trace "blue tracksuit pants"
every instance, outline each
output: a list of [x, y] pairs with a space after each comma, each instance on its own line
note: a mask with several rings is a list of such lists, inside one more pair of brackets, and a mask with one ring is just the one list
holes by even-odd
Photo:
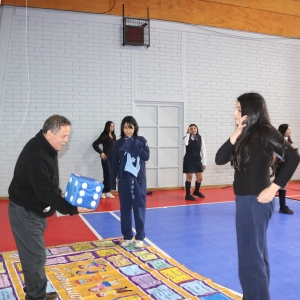
[[[132, 207], [133, 209], [134, 219], [135, 223], [136, 233], [135, 239], [143, 241], [145, 237], [145, 225], [146, 203], [146, 182], [138, 182], [132, 179], [126, 180], [119, 180], [118, 185], [118, 190], [120, 202], [121, 220], [121, 229], [124, 240], [130, 240], [133, 238], [132, 223]], [[135, 201], [135, 196], [133, 192], [134, 188], [134, 184], [138, 184], [141, 192], [139, 199], [140, 199], [139, 206]]]
[[248, 195], [246, 196], [236, 196], [236, 226], [238, 253], [238, 265], [239, 277], [243, 291], [243, 300], [270, 300], [269, 288], [270, 278], [270, 270], [267, 243], [267, 228], [275, 206], [275, 200], [265, 204], [259, 203], [256, 195]]

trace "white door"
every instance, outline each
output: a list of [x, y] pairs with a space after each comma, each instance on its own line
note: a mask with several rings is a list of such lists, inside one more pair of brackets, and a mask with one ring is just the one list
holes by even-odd
[[183, 114], [183, 103], [164, 103], [142, 102], [135, 102], [135, 117], [139, 126], [139, 135], [143, 136], [147, 139], [150, 150], [150, 158], [146, 165], [147, 170], [147, 187], [150, 188], [175, 187], [182, 186], [182, 172], [183, 150], [181, 133], [183, 132], [182, 126]]

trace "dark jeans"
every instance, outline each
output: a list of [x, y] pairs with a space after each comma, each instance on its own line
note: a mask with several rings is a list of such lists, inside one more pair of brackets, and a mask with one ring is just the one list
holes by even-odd
[[243, 300], [270, 300], [269, 288], [270, 278], [270, 270], [267, 243], [267, 228], [275, 206], [275, 200], [265, 204], [259, 203], [256, 195], [248, 195], [246, 196], [236, 196], [236, 226], [238, 253], [238, 264], [239, 276], [243, 292]]
[[46, 260], [46, 256], [44, 238], [44, 232], [48, 221], [44, 218], [40, 217], [20, 206], [10, 202], [8, 209], [9, 217], [12, 230], [17, 247], [24, 275], [26, 290], [26, 300], [46, 300], [46, 292], [47, 280], [44, 267]]
[[146, 182], [138, 183], [140, 187], [140, 191], [141, 190], [145, 192], [141, 195], [142, 201], [142, 205], [136, 205], [132, 196], [131, 192], [133, 187], [129, 181], [125, 180], [126, 181], [119, 181], [118, 186], [118, 190], [120, 202], [121, 222], [121, 229], [124, 240], [130, 240], [133, 238], [132, 225], [132, 207], [133, 209], [134, 218], [135, 222], [136, 234], [135, 239], [138, 240], [143, 241], [145, 237], [145, 225], [146, 203]]
[[104, 186], [103, 193], [107, 193], [111, 191], [110, 186], [110, 174], [111, 158], [109, 157], [108, 156], [105, 160], [101, 159], [101, 161], [103, 172], [103, 178], [104, 178], [103, 182]]

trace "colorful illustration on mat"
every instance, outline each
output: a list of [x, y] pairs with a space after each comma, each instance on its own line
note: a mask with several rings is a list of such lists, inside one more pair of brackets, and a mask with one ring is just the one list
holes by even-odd
[[[121, 238], [112, 238], [104, 240], [53, 247], [47, 249], [46, 271], [48, 280], [48, 289], [57, 291], [61, 300], [78, 299], [95, 299], [100, 298], [109, 299], [136, 300], [140, 299], [173, 300], [189, 299], [216, 300], [227, 300], [240, 299], [239, 297], [231, 293], [227, 289], [221, 288], [209, 279], [191, 271], [171, 258], [167, 257], [152, 247], [137, 249], [131, 246], [125, 247], [120, 247]], [[23, 273], [17, 252], [0, 253], [0, 300], [25, 300], [23, 289], [24, 283]]]

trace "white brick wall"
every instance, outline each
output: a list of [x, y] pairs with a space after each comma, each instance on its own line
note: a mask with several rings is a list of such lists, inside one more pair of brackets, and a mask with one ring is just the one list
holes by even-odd
[[180, 31], [174, 31], [170, 33], [169, 31], [154, 28], [151, 32], [151, 47], [144, 51], [137, 51], [137, 87], [136, 89], [138, 97], [143, 97], [143, 95], [147, 93], [147, 97], [158, 98], [163, 98], [171, 100], [178, 99], [182, 99], [182, 63], [181, 48], [182, 40]]
[[[187, 47], [192, 44], [191, 48], [187, 49], [187, 80], [186, 117], [187, 125], [194, 122], [199, 125], [200, 130], [208, 146], [209, 165], [205, 177], [205, 184], [220, 184], [232, 182], [232, 169], [228, 166], [221, 167], [214, 165], [214, 157], [217, 150], [234, 129], [234, 121], [232, 115], [236, 97], [244, 92], [255, 91], [262, 93], [267, 100], [270, 116], [274, 126], [278, 127], [280, 123], [290, 123], [293, 130], [292, 135], [295, 145], [299, 146], [299, 121], [296, 115], [299, 108], [299, 101], [297, 101], [297, 94], [299, 90], [297, 83], [300, 73], [298, 69], [300, 60], [295, 54], [299, 49], [299, 45], [285, 45], [284, 40], [280, 40], [276, 43], [263, 40], [250, 40], [241, 38], [221, 38], [207, 35], [197, 38], [198, 34], [192, 33], [187, 35]], [[300, 179], [298, 170], [293, 178]]]
[[[26, 39], [25, 8], [3, 7], [0, 31], [0, 141], [1, 167], [0, 196], [6, 196], [16, 160], [24, 144], [38, 132], [46, 118], [55, 113], [65, 115], [73, 122], [69, 146], [60, 152], [60, 169], [61, 187], [64, 188], [70, 173], [74, 172], [102, 180], [102, 171], [98, 154], [90, 146], [103, 129], [105, 122], [110, 119], [115, 122], [117, 136], [122, 118], [126, 115], [134, 113], [134, 100], [184, 102], [184, 120], [183, 136], [189, 123], [196, 123], [207, 145], [208, 165], [202, 185], [232, 184], [233, 169], [228, 166], [215, 166], [214, 157], [217, 150], [234, 129], [233, 111], [236, 97], [245, 92], [254, 91], [260, 92], [266, 98], [272, 122], [276, 128], [281, 123], [289, 123], [293, 129], [292, 137], [296, 146], [300, 146], [299, 102], [300, 62], [299, 53], [300, 45], [298, 41], [262, 35], [151, 20], [151, 44], [149, 48], [141, 47], [122, 46], [121, 17], [35, 9], [28, 9], [27, 40]], [[300, 179], [300, 173], [297, 169], [293, 179]]]

